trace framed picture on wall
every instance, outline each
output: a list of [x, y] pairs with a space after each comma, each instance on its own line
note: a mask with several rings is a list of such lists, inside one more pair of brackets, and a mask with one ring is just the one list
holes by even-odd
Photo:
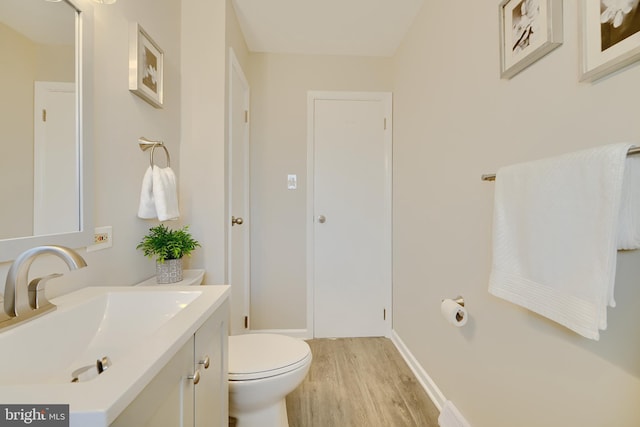
[[562, 0], [503, 0], [499, 6], [501, 66], [501, 78], [509, 79], [517, 74], [562, 44], [563, 39], [562, 18]]
[[163, 104], [163, 66], [164, 52], [142, 27], [137, 23], [130, 23], [129, 54], [129, 90], [157, 108], [162, 108]]
[[581, 45], [581, 81], [592, 81], [618, 70], [640, 59], [640, 0], [584, 0], [580, 2]]

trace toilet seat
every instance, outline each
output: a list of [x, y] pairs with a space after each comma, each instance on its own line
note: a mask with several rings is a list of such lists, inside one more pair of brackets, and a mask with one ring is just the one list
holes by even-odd
[[283, 374], [294, 370], [307, 364], [311, 356], [308, 344], [303, 341], [287, 336], [272, 334], [246, 334], [246, 335], [229, 336], [229, 362], [228, 373], [230, 381], [243, 381], [263, 379]]

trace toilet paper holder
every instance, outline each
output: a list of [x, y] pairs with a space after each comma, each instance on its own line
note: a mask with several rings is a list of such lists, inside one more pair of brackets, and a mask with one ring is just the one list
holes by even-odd
[[[458, 296], [458, 297], [451, 299], [458, 304], [463, 307], [465, 306], [464, 298], [462, 296]], [[442, 301], [440, 302], [442, 302], [446, 299], [442, 299]]]
[[441, 305], [441, 311], [444, 317], [452, 324], [458, 327], [464, 326], [467, 322], [467, 318], [468, 316], [465, 307], [465, 302], [463, 296], [459, 296], [453, 299], [443, 299]]

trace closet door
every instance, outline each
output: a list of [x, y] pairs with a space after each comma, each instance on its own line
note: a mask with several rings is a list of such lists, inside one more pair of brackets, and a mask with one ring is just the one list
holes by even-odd
[[391, 265], [391, 93], [310, 93], [310, 128], [313, 158], [312, 247], [314, 335], [318, 337], [345, 337], [386, 336], [390, 333]]

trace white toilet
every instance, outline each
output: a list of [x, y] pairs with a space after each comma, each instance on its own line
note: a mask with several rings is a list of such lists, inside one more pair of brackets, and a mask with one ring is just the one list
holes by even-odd
[[[312, 358], [311, 351], [307, 343], [301, 340], [282, 335], [272, 334], [246, 334], [228, 337], [229, 415], [236, 419], [236, 427], [288, 427], [285, 397], [303, 381], [309, 369]], [[178, 286], [197, 286], [202, 284], [205, 270], [183, 270], [183, 281], [171, 285]], [[155, 276], [136, 285], [139, 286], [157, 286]]]
[[229, 354], [228, 361], [229, 383], [229, 415], [237, 420], [236, 427], [289, 427], [285, 397], [303, 381], [309, 369], [312, 358], [311, 350], [306, 342], [288, 336], [273, 334], [247, 334], [229, 337]]

